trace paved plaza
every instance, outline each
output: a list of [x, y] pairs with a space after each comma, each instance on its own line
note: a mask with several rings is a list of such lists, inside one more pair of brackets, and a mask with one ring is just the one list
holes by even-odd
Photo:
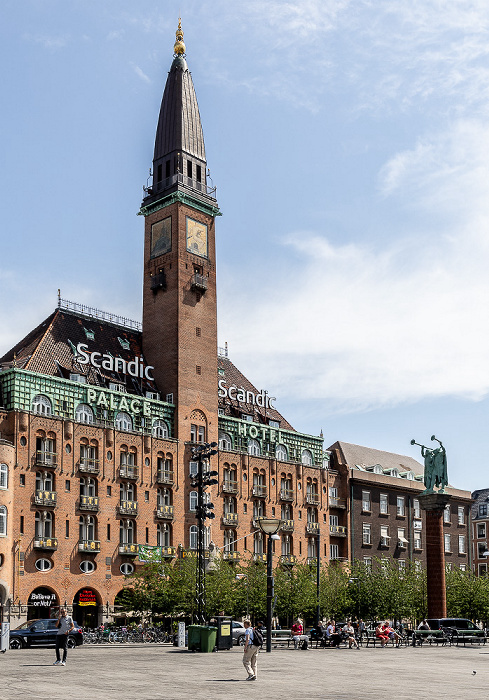
[[399, 700], [477, 697], [489, 688], [489, 647], [483, 647], [363, 648], [359, 651], [345, 649], [273, 650], [271, 654], [260, 652], [258, 662], [258, 678], [256, 682], [246, 683], [241, 648], [209, 654], [194, 653], [164, 645], [146, 645], [137, 646], [119, 645], [85, 646], [69, 651], [67, 667], [52, 667], [55, 656], [54, 649], [42, 649], [10, 651], [0, 656], [0, 700], [15, 700], [21, 698], [54, 700], [72, 698], [79, 700], [140, 700], [192, 698], [243, 698], [245, 694], [270, 700], [288, 698], [359, 699], [380, 697]]

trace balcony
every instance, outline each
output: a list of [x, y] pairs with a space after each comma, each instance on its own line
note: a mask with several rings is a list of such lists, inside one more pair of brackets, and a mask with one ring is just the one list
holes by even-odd
[[333, 497], [329, 499], [329, 507], [331, 508], [342, 509], [346, 509], [346, 501], [345, 499], [341, 499], [334, 497]]
[[36, 466], [39, 466], [51, 468], [57, 468], [57, 453], [52, 452], [48, 452], [41, 450], [37, 450], [35, 457], [35, 462]]
[[253, 561], [256, 562], [262, 562], [266, 563], [267, 561], [267, 555], [264, 553], [254, 553], [253, 556]]
[[99, 463], [99, 459], [85, 458], [81, 458], [78, 464], [78, 469], [81, 473], [96, 474], [100, 473]]
[[137, 479], [139, 474], [139, 468], [134, 465], [120, 465], [119, 474], [120, 478], [131, 479]]
[[315, 557], [307, 557], [307, 561], [306, 559], [307, 565], [313, 566], [317, 566], [317, 558]]
[[232, 561], [239, 562], [240, 560], [240, 556], [239, 552], [235, 551], [231, 551], [233, 552], [223, 552], [222, 557], [223, 561]]
[[346, 537], [347, 535], [347, 528], [344, 526], [334, 525], [330, 525], [329, 531], [331, 536], [342, 537]]
[[84, 553], [96, 553], [100, 552], [100, 541], [92, 540], [79, 540], [78, 545], [78, 551]]
[[137, 501], [122, 500], [117, 507], [117, 515], [129, 515], [136, 516], [138, 511]]
[[237, 494], [238, 492], [238, 482], [236, 481], [226, 480], [222, 482], [222, 484], [221, 489], [223, 493]]
[[135, 556], [138, 554], [139, 548], [138, 544], [134, 543], [120, 543], [118, 550], [120, 555], [124, 555]]
[[294, 491], [290, 489], [281, 489], [280, 492], [280, 500], [288, 502], [293, 502], [294, 500]]
[[306, 525], [306, 534], [309, 535], [316, 535], [320, 534], [319, 522], [308, 522]]
[[53, 507], [57, 505], [57, 492], [46, 491], [40, 490], [35, 490], [34, 501], [35, 505], [47, 506], [51, 506]]
[[174, 481], [174, 472], [172, 471], [158, 471], [157, 474], [156, 480], [158, 484], [160, 484], [173, 485]]
[[58, 550], [58, 543], [57, 538], [49, 537], [40, 537], [34, 539], [34, 548], [36, 549], [54, 551]]
[[174, 514], [174, 509], [172, 505], [164, 505], [162, 506], [158, 506], [156, 510], [156, 516], [158, 519], [173, 520]]
[[239, 526], [238, 525], [238, 514], [236, 513], [227, 513], [223, 515], [222, 520], [222, 524], [225, 525], [235, 527]]
[[254, 497], [265, 498], [267, 497], [267, 488], [265, 485], [261, 485], [255, 484], [252, 488], [252, 494]]
[[81, 495], [78, 505], [78, 510], [97, 512], [99, 509], [99, 497], [95, 496], [89, 496]]
[[208, 283], [207, 278], [203, 275], [198, 273], [194, 273], [191, 283], [191, 288], [193, 291], [197, 291], [201, 293], [205, 293], [208, 287]]
[[176, 556], [176, 547], [168, 546], [166, 547], [162, 547], [162, 552], [161, 556], [164, 557], [168, 558], [172, 558]]
[[292, 519], [282, 520], [282, 525], [280, 529], [281, 531], [286, 532], [293, 532], [294, 530], [294, 520]]
[[296, 556], [291, 554], [286, 554], [288, 555], [281, 555], [280, 558], [280, 563], [285, 566], [290, 566], [296, 564], [297, 560]]
[[310, 505], [318, 505], [319, 503], [319, 495], [316, 493], [307, 493], [306, 496], [306, 503]]

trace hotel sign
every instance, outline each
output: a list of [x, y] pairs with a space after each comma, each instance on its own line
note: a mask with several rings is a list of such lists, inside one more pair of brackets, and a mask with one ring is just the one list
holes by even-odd
[[256, 394], [252, 391], [248, 391], [235, 385], [228, 387], [225, 386], [225, 380], [219, 380], [219, 398], [227, 398], [247, 404], [256, 405], [262, 408], [276, 409], [271, 402], [276, 400], [276, 397], [269, 396], [267, 391], [263, 390]]
[[137, 356], [131, 361], [127, 361], [120, 357], [114, 357], [108, 354], [103, 354], [99, 352], [88, 352], [88, 345], [82, 343], [77, 344], [75, 359], [82, 365], [87, 365], [89, 364], [98, 369], [102, 368], [109, 371], [122, 373], [123, 374], [128, 374], [134, 377], [145, 378], [150, 381], [155, 381], [152, 374], [153, 366], [145, 366], [143, 361]]

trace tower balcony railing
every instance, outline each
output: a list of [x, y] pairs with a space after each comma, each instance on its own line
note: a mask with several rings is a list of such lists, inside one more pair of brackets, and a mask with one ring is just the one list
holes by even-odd
[[226, 493], [237, 494], [238, 492], [238, 482], [233, 480], [223, 480], [221, 488], [222, 492]]
[[174, 516], [174, 509], [172, 505], [163, 505], [157, 506], [156, 513], [156, 518], [161, 519], [172, 520]]
[[347, 535], [347, 530], [346, 526], [334, 525], [330, 525], [330, 535], [333, 536], [342, 537], [346, 537]]
[[99, 465], [99, 460], [92, 458], [80, 458], [78, 466], [79, 471], [83, 473], [98, 474], [100, 470]]
[[91, 539], [86, 540], [79, 540], [78, 545], [78, 551], [85, 553], [96, 553], [100, 552], [101, 543], [99, 541]]
[[80, 497], [78, 506], [79, 510], [98, 512], [99, 508], [99, 497], [95, 496], [81, 495]]
[[236, 527], [238, 526], [238, 514], [236, 513], [225, 513], [222, 518], [222, 523], [229, 526]]
[[37, 466], [56, 468], [57, 466], [57, 453], [44, 451], [45, 450], [37, 450], [35, 457], [35, 462]]
[[182, 184], [206, 195], [214, 195], [216, 191], [216, 187], [209, 187], [205, 181], [199, 181], [196, 179], [186, 176], [182, 173], [177, 173], [169, 177], [158, 181], [153, 181], [152, 185], [143, 187], [144, 195], [151, 195], [165, 190], [177, 184]]
[[194, 273], [192, 279], [191, 284], [191, 288], [202, 293], [206, 291], [208, 287], [208, 282], [207, 277], [199, 273]]
[[294, 498], [294, 493], [293, 489], [281, 488], [280, 493], [280, 500], [288, 502], [293, 502]]
[[308, 522], [306, 525], [306, 534], [309, 535], [318, 535], [320, 531], [319, 524], [318, 522]]
[[121, 500], [119, 505], [117, 507], [117, 513], [120, 515], [130, 515], [135, 516], [138, 512], [138, 506], [137, 501]]
[[266, 485], [254, 484], [252, 488], [252, 494], [254, 497], [265, 498], [267, 497], [267, 487]]

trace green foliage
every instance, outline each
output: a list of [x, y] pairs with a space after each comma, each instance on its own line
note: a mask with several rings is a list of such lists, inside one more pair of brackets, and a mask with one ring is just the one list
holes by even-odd
[[447, 610], [447, 615], [451, 617], [462, 617], [474, 620], [481, 620], [485, 621], [489, 619], [489, 579], [486, 577], [477, 577], [473, 571], [462, 571], [458, 569], [446, 572]]

